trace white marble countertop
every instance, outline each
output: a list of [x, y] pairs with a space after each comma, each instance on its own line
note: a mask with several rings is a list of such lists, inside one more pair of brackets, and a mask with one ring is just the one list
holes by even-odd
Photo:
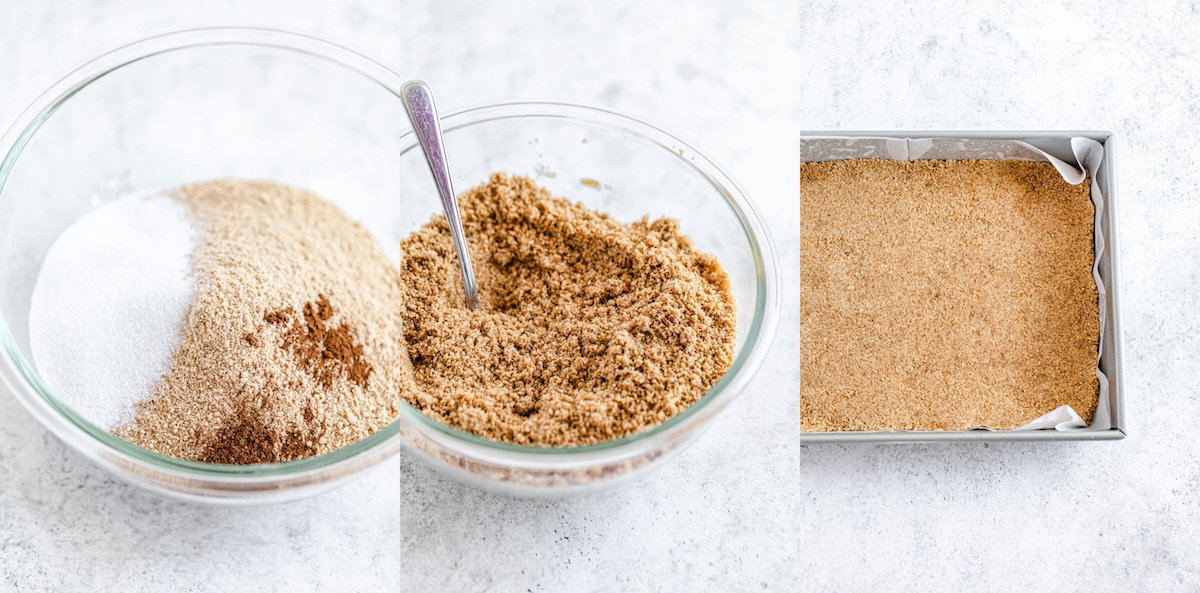
[[[168, 502], [116, 482], [58, 443], [6, 394], [0, 394], [0, 590], [94, 589], [506, 591], [707, 590], [830, 591], [1052, 589], [1183, 591], [1200, 581], [1200, 557], [1192, 551], [1200, 529], [1200, 463], [1187, 436], [1200, 408], [1200, 328], [1190, 312], [1200, 309], [1200, 184], [1197, 179], [1200, 66], [1200, 12], [1182, 2], [1155, 6], [1122, 0], [1095, 7], [1052, 6], [1033, 0], [995, 6], [941, 8], [926, 0], [872, 10], [840, 2], [734, 5], [708, 0], [689, 6], [649, 0], [533, 7], [518, 1], [456, 6], [436, 2], [401, 8], [363, 1], [245, 3], [223, 0], [188, 6], [143, 0], [37, 3], [0, 1], [0, 119], [10, 120], [28, 98], [76, 64], [119, 44], [163, 30], [218, 24], [257, 24], [315, 34], [368, 54], [405, 76], [422, 77], [437, 89], [442, 107], [518, 97], [556, 98], [611, 107], [656, 123], [700, 148], [731, 171], [763, 209], [776, 239], [785, 289], [780, 331], [770, 358], [748, 392], [677, 462], [637, 483], [598, 495], [562, 501], [529, 501], [490, 495], [448, 482], [405, 455], [346, 488], [314, 499], [269, 509], [219, 510]], [[800, 129], [1111, 129], [1118, 134], [1129, 438], [1110, 443], [798, 447], [797, 161]]]

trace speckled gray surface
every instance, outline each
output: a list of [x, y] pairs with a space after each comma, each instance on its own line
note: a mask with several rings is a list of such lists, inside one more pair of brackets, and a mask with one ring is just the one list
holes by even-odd
[[920, 1], [885, 11], [864, 11], [840, 5], [805, 11], [799, 50], [808, 65], [801, 97], [803, 125], [809, 129], [1110, 129], [1117, 134], [1129, 438], [1108, 443], [902, 446], [807, 446], [801, 450], [801, 567], [806, 591], [843, 591], [928, 590], [1195, 591], [1200, 585], [1200, 558], [1193, 546], [1200, 533], [1200, 465], [1193, 436], [1200, 413], [1200, 330], [1195, 313], [1200, 307], [1200, 190], [1195, 164], [1200, 157], [1200, 109], [1195, 101], [1200, 83], [1200, 7], [1194, 3], [1111, 2], [1096, 6], [1021, 1], [1002, 8], [985, 5], [936, 9]]
[[[791, 51], [796, 9], [719, 7], [718, 2], [682, 12], [656, 3], [628, 4], [610, 14], [584, 8], [541, 10], [529, 21], [514, 18], [503, 9], [493, 14], [460, 13], [457, 22], [477, 40], [473, 46], [439, 45], [449, 54], [431, 58], [428, 66], [460, 62], [472, 75], [496, 80], [495, 95], [546, 95], [611, 106], [661, 125], [727, 167], [761, 207], [775, 234], [788, 295], [782, 303], [781, 332], [770, 358], [743, 398], [735, 402], [704, 436], [671, 465], [630, 486], [588, 497], [561, 501], [520, 500], [483, 493], [449, 482], [412, 459], [401, 460], [404, 591], [500, 591], [795, 590], [799, 558], [796, 522], [798, 431], [797, 298], [796, 135], [779, 126], [795, 108], [795, 95], [787, 98], [787, 74], [800, 71], [798, 56]], [[428, 79], [443, 97], [472, 92], [470, 82], [442, 75], [434, 68]], [[512, 64], [516, 70], [502, 74], [471, 64], [479, 58]], [[670, 39], [657, 29], [670, 22]]]
[[609, 106], [651, 120], [692, 143], [730, 169], [760, 205], [773, 227], [787, 286], [796, 287], [796, 132], [801, 129], [1111, 129], [1118, 134], [1130, 437], [1122, 442], [1077, 444], [797, 447], [796, 295], [784, 298], [780, 337], [756, 384], [676, 463], [628, 487], [580, 499], [552, 502], [509, 499], [459, 487], [403, 456], [356, 484], [317, 499], [278, 508], [224, 511], [167, 503], [114, 482], [49, 438], [9, 397], [0, 397], [0, 575], [23, 590], [70, 583], [82, 588], [231, 590], [246, 579], [261, 588], [435, 591], [749, 590], [814, 591], [921, 590], [1190, 590], [1200, 581], [1200, 561], [1192, 549], [1200, 530], [1200, 469], [1189, 434], [1200, 409], [1200, 331], [1191, 312], [1200, 309], [1200, 199], [1197, 176], [1200, 66], [1200, 9], [1192, 4], [1118, 1], [1092, 6], [1021, 0], [1008, 5], [942, 8], [927, 0], [869, 9], [838, 2], [769, 4], [732, 8], [707, 0], [685, 10], [657, 0], [529, 8], [525, 3], [394, 8], [360, 1], [244, 4], [220, 0], [189, 8], [144, 0], [39, 4], [0, 0], [0, 114], [9, 119], [29, 96], [81, 61], [121, 42], [163, 29], [214, 24], [265, 24], [317, 34], [371, 55], [405, 75], [422, 76], [437, 90], [443, 107], [514, 97], [560, 98]]
[[[47, 436], [8, 396], [0, 400], [0, 575], [23, 590], [67, 582], [103, 588], [161, 590], [166, 584], [232, 591], [244, 579], [267, 589], [308, 590], [501, 591], [735, 589], [794, 590], [798, 564], [796, 495], [798, 485], [796, 299], [793, 289], [783, 302], [782, 337], [751, 389], [728, 409], [706, 435], [669, 467], [627, 487], [585, 498], [554, 502], [518, 500], [484, 494], [446, 481], [404, 456], [356, 484], [310, 501], [278, 508], [220, 511], [164, 502], [112, 481]], [[596, 7], [563, 3], [534, 9], [519, 1], [459, 7], [423, 4], [400, 8], [364, 2], [265, 3], [251, 9], [227, 0], [184, 9], [146, 0], [120, 0], [103, 5], [68, 1], [45, 7], [5, 1], [0, 6], [0, 55], [21, 54], [22, 60], [0, 60], [0, 113], [9, 119], [31, 95], [86, 58], [122, 42], [164, 29], [215, 24], [263, 24], [315, 34], [368, 54], [405, 76], [422, 77], [437, 91], [441, 108], [511, 98], [553, 98], [607, 106], [649, 120], [675, 133], [728, 168], [758, 202], [776, 234], [786, 286], [796, 286], [795, 126], [796, 86], [788, 77], [801, 68], [791, 33], [799, 19], [796, 7], [726, 8], [714, 1], [683, 11], [666, 2], [625, 2]]]

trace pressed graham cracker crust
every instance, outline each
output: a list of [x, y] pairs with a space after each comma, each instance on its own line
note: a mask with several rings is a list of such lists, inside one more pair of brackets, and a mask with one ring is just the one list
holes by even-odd
[[801, 431], [1013, 429], [1063, 405], [1069, 405], [1089, 424], [1098, 403], [1098, 293], [1092, 270], [1094, 259], [1094, 207], [1089, 198], [1089, 182], [1070, 186], [1050, 164], [1013, 161], [898, 161], [865, 159], [801, 164]]

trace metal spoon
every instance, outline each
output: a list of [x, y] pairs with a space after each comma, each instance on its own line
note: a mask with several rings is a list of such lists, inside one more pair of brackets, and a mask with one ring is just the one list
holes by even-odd
[[455, 194], [452, 185], [447, 158], [443, 146], [443, 137], [431, 90], [423, 81], [413, 80], [404, 84], [401, 90], [401, 99], [423, 151], [439, 193], [460, 265], [467, 309], [479, 310], [477, 288]]

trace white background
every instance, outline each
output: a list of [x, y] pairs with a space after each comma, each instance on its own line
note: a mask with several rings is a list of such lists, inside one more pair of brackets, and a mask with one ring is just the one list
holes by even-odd
[[[1030, 1], [966, 8], [957, 3], [683, 3], [648, 1], [543, 4], [520, 2], [248, 2], [227, 0], [180, 4], [147, 0], [40, 3], [0, 0], [0, 120], [10, 121], [27, 99], [65, 72], [100, 52], [151, 33], [204, 25], [253, 23], [315, 34], [372, 56], [405, 76], [425, 78], [445, 109], [492, 99], [555, 98], [610, 107], [659, 124], [726, 166], [760, 205], [774, 232], [786, 284], [780, 337], [752, 389], [678, 462], [634, 485], [588, 498], [546, 503], [495, 497], [454, 485], [404, 456], [351, 486], [313, 500], [267, 509], [217, 510], [163, 501], [115, 482], [61, 446], [5, 394], [0, 394], [0, 590], [355, 590], [454, 591], [757, 590], [782, 591], [993, 590], [1187, 591], [1200, 587], [1200, 462], [1196, 458], [1200, 329], [1200, 198], [1195, 164], [1200, 161], [1200, 5], [1115, 1], [1089, 7]], [[1117, 133], [1130, 438], [1114, 443], [836, 447], [797, 445], [797, 136], [800, 129], [1110, 129]]]

